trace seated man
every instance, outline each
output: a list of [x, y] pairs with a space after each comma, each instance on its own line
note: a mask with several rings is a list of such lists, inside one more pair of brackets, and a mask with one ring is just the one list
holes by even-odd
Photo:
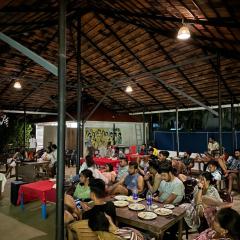
[[116, 181], [120, 181], [121, 179], [127, 175], [128, 175], [128, 160], [125, 158], [121, 158], [120, 161], [117, 172], [117, 176]]
[[219, 168], [218, 170], [219, 165], [217, 161], [213, 160], [211, 160], [210, 162], [209, 160], [207, 171], [211, 173], [213, 177], [214, 180], [216, 181], [220, 181], [222, 178], [221, 172]]
[[230, 156], [226, 162], [225, 162], [223, 158], [221, 156], [218, 160], [218, 162], [222, 169], [225, 177], [227, 177], [229, 181], [228, 184], [228, 191], [231, 195], [232, 187], [234, 179], [237, 179], [238, 186], [238, 190], [240, 190], [240, 153], [240, 149], [236, 149], [234, 152], [234, 156]]
[[185, 168], [186, 174], [192, 173], [191, 172], [191, 168], [193, 168], [194, 164], [194, 159], [192, 158], [190, 158], [191, 153], [189, 152], [184, 152], [184, 154], [183, 158], [181, 158], [182, 163], [185, 165], [186, 169]]
[[[149, 172], [144, 176], [144, 180], [145, 180], [149, 190], [153, 193], [155, 193], [158, 189], [160, 185], [161, 179], [161, 175], [159, 174], [160, 170], [160, 165], [158, 161], [150, 160], [149, 163]], [[152, 178], [152, 181], [150, 181], [150, 178]]]
[[161, 180], [162, 178], [158, 191], [159, 189], [159, 195], [155, 200], [162, 202], [166, 204], [177, 204], [181, 202], [184, 196], [184, 183], [172, 174], [173, 169], [170, 161], [165, 161], [161, 163], [160, 162]]
[[108, 191], [112, 194], [119, 194], [128, 195], [132, 195], [133, 190], [137, 189], [138, 193], [142, 193], [144, 188], [144, 182], [143, 178], [138, 172], [138, 164], [135, 162], [130, 162], [129, 164], [128, 175], [122, 178], [119, 182], [115, 184], [111, 187], [109, 187]]
[[167, 151], [160, 151], [158, 157], [158, 159], [160, 162], [167, 161], [167, 159], [169, 156], [169, 152]]
[[154, 153], [154, 148], [149, 148], [148, 153], [150, 161], [151, 160], [157, 160], [158, 158], [159, 157], [155, 154], [157, 153]]

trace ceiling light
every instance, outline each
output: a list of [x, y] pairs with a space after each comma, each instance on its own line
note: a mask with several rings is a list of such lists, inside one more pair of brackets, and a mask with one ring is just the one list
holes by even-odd
[[127, 86], [125, 91], [128, 93], [131, 93], [133, 90], [131, 86], [129, 86], [131, 85]]
[[21, 83], [19, 81], [15, 81], [14, 85], [12, 86], [16, 89], [21, 89], [22, 87]]
[[183, 40], [189, 39], [191, 35], [188, 27], [187, 26], [183, 26], [179, 29], [178, 33], [177, 38]]

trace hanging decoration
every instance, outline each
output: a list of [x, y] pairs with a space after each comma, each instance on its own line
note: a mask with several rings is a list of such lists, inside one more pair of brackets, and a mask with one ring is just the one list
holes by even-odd
[[6, 114], [0, 112], [0, 126], [5, 125], [7, 128], [8, 126], [9, 120], [9, 116], [8, 118]]

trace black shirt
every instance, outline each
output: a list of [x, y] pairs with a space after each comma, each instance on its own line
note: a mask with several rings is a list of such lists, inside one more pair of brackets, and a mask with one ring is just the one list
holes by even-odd
[[105, 204], [101, 205], [96, 205], [91, 209], [83, 213], [83, 219], [88, 219], [99, 212], [101, 212], [105, 213], [111, 217], [114, 223], [115, 223], [116, 219], [116, 210], [114, 205], [113, 202], [106, 202]]

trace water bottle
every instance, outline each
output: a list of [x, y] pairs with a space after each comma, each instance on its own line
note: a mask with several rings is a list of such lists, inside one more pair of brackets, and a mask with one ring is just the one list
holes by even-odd
[[134, 188], [132, 192], [133, 193], [132, 197], [134, 202], [136, 203], [138, 199], [138, 192], [137, 188]]
[[152, 193], [149, 189], [146, 195], [147, 205], [147, 210], [150, 211], [152, 210], [152, 204], [153, 198], [152, 197]]

